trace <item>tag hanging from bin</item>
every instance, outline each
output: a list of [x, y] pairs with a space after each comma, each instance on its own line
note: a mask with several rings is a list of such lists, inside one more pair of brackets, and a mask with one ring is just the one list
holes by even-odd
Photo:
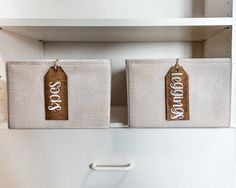
[[46, 120], [68, 120], [68, 85], [67, 76], [61, 66], [58, 66], [58, 60], [56, 60], [55, 64], [49, 69], [44, 78], [44, 83], [45, 103], [45, 112]]
[[182, 66], [179, 65], [179, 59], [177, 59], [175, 66], [172, 66], [169, 70], [165, 77], [165, 90], [166, 110], [166, 121], [185, 120], [189, 120], [190, 118], [189, 105], [189, 79], [188, 75]]

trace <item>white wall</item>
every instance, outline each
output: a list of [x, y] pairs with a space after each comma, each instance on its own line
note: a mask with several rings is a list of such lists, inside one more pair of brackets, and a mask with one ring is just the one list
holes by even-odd
[[204, 0], [160, 0], [59, 0], [6, 0], [0, 0], [0, 17], [9, 18], [77, 18], [144, 18], [169, 17], [202, 17], [204, 14]]

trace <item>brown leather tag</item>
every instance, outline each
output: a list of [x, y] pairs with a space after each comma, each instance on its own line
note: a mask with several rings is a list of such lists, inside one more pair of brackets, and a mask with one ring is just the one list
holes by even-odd
[[51, 66], [44, 78], [44, 83], [45, 103], [45, 110], [46, 120], [68, 120], [68, 91], [67, 76], [66, 74], [60, 66], [56, 66], [56, 68]]
[[183, 120], [189, 120], [190, 118], [189, 105], [189, 80], [188, 75], [183, 68], [183, 67], [179, 66], [178, 61], [177, 61], [176, 65], [171, 67], [165, 77], [165, 82], [166, 112], [166, 120], [168, 121]]

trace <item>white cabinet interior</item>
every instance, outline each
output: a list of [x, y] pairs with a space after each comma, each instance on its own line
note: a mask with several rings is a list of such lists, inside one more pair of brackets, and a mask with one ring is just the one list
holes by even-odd
[[160, 0], [127, 0], [114, 1], [106, 0], [81, 0], [77, 1], [71, 0], [60, 0], [60, 4], [57, 0], [31, 0], [30, 2], [26, 0], [19, 1], [15, 0], [3, 1], [0, 2], [0, 17], [9, 18], [87, 18], [94, 18], [98, 19], [103, 18], [154, 18], [156, 17], [161, 18], [172, 17], [170, 18], [205, 17], [228, 17], [232, 16], [232, 0], [164, 0], [166, 1]]
[[[0, 28], [0, 52], [3, 60], [49, 59], [105, 58], [112, 59], [112, 107], [111, 126], [127, 126], [126, 106], [127, 106], [125, 71], [125, 59], [134, 58], [193, 58], [216, 57], [232, 57], [234, 62], [234, 54], [232, 51], [232, 30], [234, 30], [234, 19], [232, 15], [233, 8], [232, 1], [219, 0], [215, 1], [211, 0], [203, 0], [153, 1], [153, 0], [134, 2], [133, 0], [127, 1], [123, 0], [118, 3], [106, 0], [101, 1], [62, 1], [58, 3], [55, 1], [36, 0], [29, 2], [12, 0], [7, 2], [0, 0]], [[233, 113], [235, 110], [232, 104], [232, 127], [236, 118]], [[235, 95], [235, 89], [233, 85], [233, 95]]]
[[[112, 60], [112, 94], [111, 127], [127, 127], [127, 105], [125, 71], [125, 59], [134, 58], [178, 58], [231, 57], [235, 65], [235, 20], [234, 13], [236, 5], [230, 0], [121, 0], [117, 1], [105, 0], [42, 0], [0, 0], [0, 38], [1, 84], [6, 84], [3, 62], [14, 60], [47, 59], [107, 58]], [[172, 187], [181, 188], [189, 187], [194, 188], [200, 187], [212, 188], [234, 188], [235, 184], [234, 178], [235, 146], [235, 128], [223, 129], [127, 129], [85, 130], [7, 130], [7, 123], [0, 123], [0, 151], [0, 187], [18, 188], [39, 187], [80, 187], [84, 188], [99, 187], [105, 188], [112, 187], [159, 187], [168, 188]], [[119, 164], [135, 162], [134, 170], [127, 173], [119, 172], [104, 172], [93, 173], [89, 167], [91, 162]], [[236, 127], [236, 67], [233, 65], [232, 76], [232, 96], [231, 127]]]

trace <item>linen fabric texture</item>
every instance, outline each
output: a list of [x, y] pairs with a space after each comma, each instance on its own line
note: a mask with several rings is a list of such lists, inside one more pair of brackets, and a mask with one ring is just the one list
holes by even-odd
[[45, 120], [44, 77], [51, 66], [54, 66], [54, 61], [28, 61], [8, 62], [7, 66], [8, 76], [9, 115], [9, 128], [23, 129], [40, 128], [105, 128], [109, 127], [110, 117], [111, 80], [111, 64], [110, 60], [89, 60], [60, 60], [58, 65], [62, 67], [68, 78], [68, 108], [69, 120]]
[[189, 77], [189, 98], [190, 120], [166, 121], [165, 96], [165, 76], [170, 68], [170, 67], [175, 65], [176, 59], [158, 59], [126, 60], [127, 81], [128, 89], [128, 105], [129, 127], [145, 128], [162, 127], [162, 128], [173, 127], [229, 127], [230, 121], [230, 109], [231, 87], [231, 59], [223, 58], [206, 58], [202, 59], [180, 59], [180, 64], [186, 71]]

